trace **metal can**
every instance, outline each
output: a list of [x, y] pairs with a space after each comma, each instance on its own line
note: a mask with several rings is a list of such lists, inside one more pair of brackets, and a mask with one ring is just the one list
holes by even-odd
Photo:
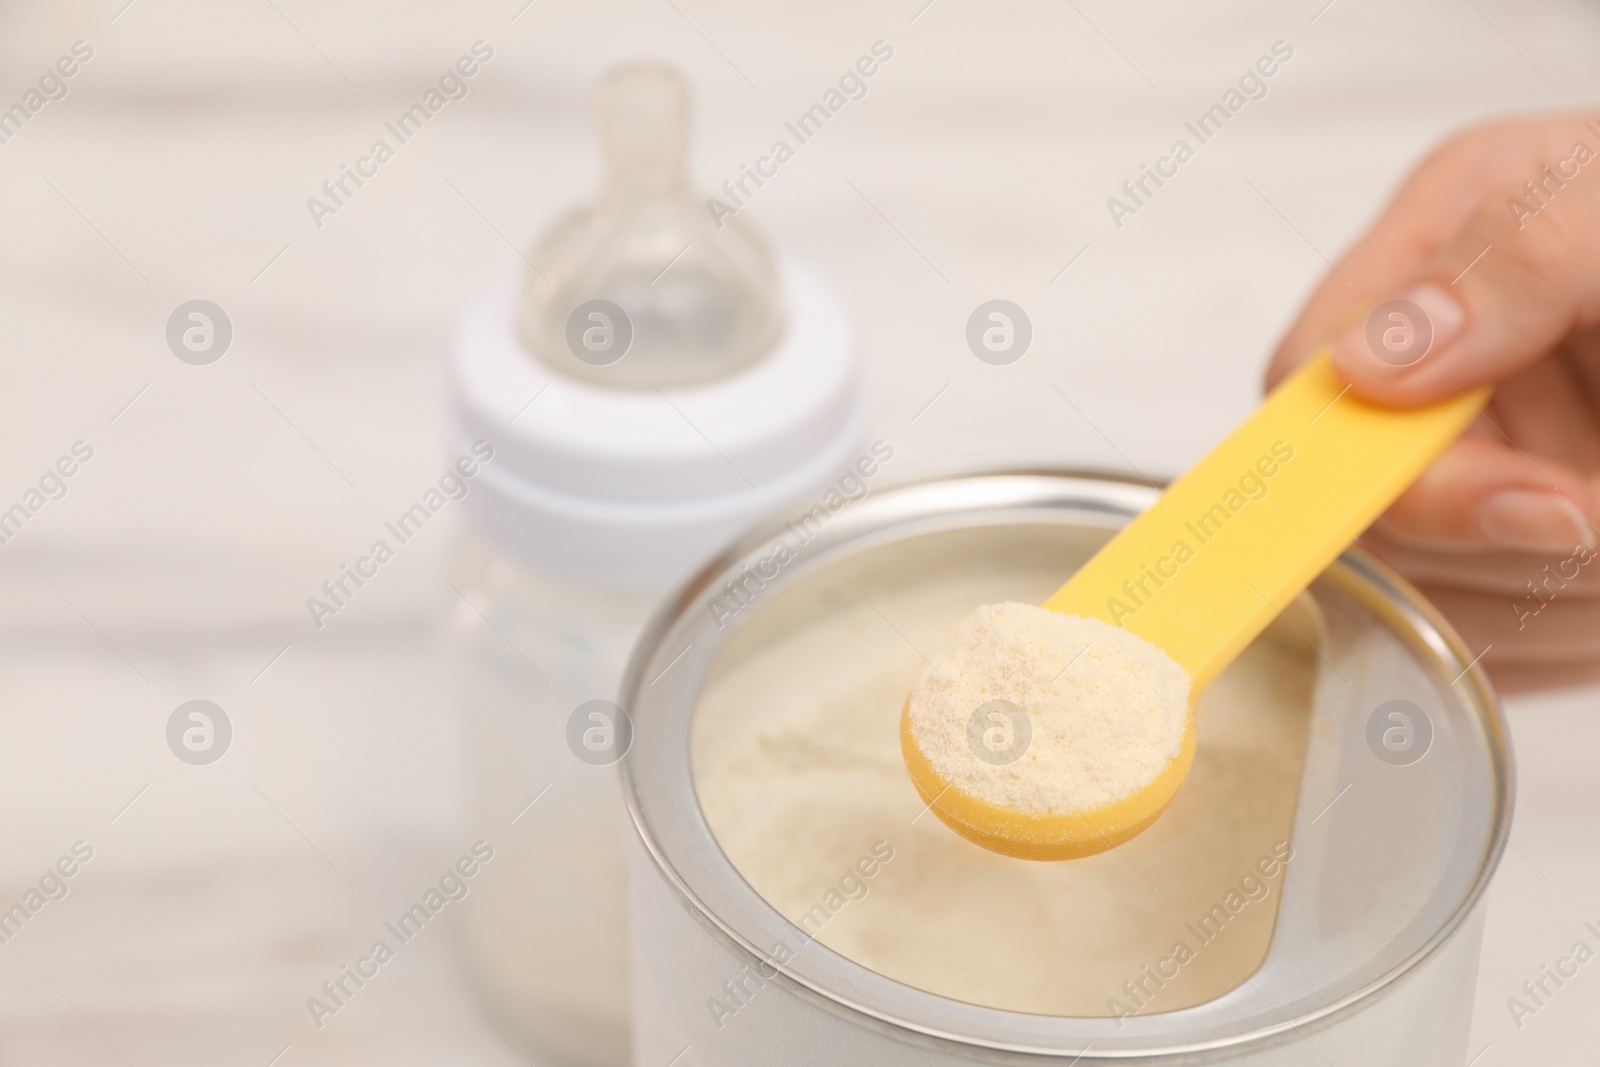
[[[1080, 560], [1156, 497], [1158, 490], [1112, 476], [1034, 469], [957, 475], [878, 489], [799, 531], [791, 520], [746, 536], [714, 561], [661, 610], [635, 650], [619, 699], [633, 719], [633, 744], [621, 767], [633, 834], [630, 846], [635, 1063], [648, 1065], [1058, 1063], [1305, 1065], [1432, 1067], [1464, 1063], [1480, 944], [1484, 891], [1505, 846], [1513, 795], [1511, 760], [1501, 710], [1484, 674], [1446, 622], [1404, 582], [1357, 548], [1345, 554], [1308, 591], [1327, 627], [1314, 636], [1318, 670], [1290, 840], [1296, 861], [1285, 869], [1269, 944], [1255, 971], [1218, 997], [1184, 1007], [1124, 1015], [1046, 1014], [982, 1006], [887, 977], [821, 945], [754, 890], [720, 846], [697, 793], [690, 753], [697, 706], [708, 677], [799, 620], [825, 618], [841, 579], [861, 583], [920, 564], [919, 547], [959, 541], [968, 552], [1005, 551], [1007, 537], [1026, 530], [1075, 545]], [[1400, 705], [1427, 736], [1416, 754], [1395, 756], [1385, 711]], [[716, 1010], [722, 990], [739, 991], [737, 1018]]]

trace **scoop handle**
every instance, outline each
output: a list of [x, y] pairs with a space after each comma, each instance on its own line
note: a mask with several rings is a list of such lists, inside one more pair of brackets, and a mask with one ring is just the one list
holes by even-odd
[[1350, 393], [1324, 351], [1275, 389], [1259, 408], [1117, 535], [1043, 605], [1048, 608], [1117, 624], [1162, 648], [1189, 672], [1197, 693], [1230, 662], [1460, 435], [1488, 399], [1487, 387], [1421, 407], [1392, 408], [1365, 401]]

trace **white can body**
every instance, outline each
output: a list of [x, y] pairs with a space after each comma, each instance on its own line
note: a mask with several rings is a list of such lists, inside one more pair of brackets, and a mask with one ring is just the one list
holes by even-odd
[[[634, 1063], [691, 1063], [701, 1067], [891, 1067], [932, 1067], [1019, 1062], [1015, 1055], [933, 1041], [845, 1011], [780, 976], [765, 979], [748, 966], [749, 956], [690, 910], [637, 840], [629, 849], [633, 922]], [[1189, 1067], [1206, 1063], [1248, 1067], [1461, 1067], [1468, 1059], [1467, 1045], [1482, 937], [1483, 907], [1481, 902], [1440, 951], [1384, 995], [1337, 1019], [1244, 1051], [1184, 1053], [1116, 1060], [1131, 1067]], [[731, 1017], [713, 1009], [711, 999], [730, 1004], [729, 982], [746, 1000]]]
[[[1050, 528], [1085, 541], [1079, 561], [1155, 497], [1155, 490], [1098, 476], [1026, 471], [968, 475], [884, 489], [839, 516], [729, 624], [708, 611], [708, 594], [767, 550], [783, 526], [749, 535], [695, 580], [655, 621], [635, 652], [620, 697], [634, 717], [634, 744], [623, 764], [624, 796], [637, 834], [630, 850], [635, 1063], [732, 1066], [1022, 1063], [1375, 1067], [1456, 1067], [1465, 1062], [1482, 929], [1483, 894], [1504, 846], [1512, 799], [1511, 763], [1499, 707], [1471, 653], [1417, 594], [1376, 562], [1353, 550], [1321, 576], [1311, 590], [1324, 621], [1308, 744], [1291, 837], [1293, 852], [1266, 957], [1241, 985], [1193, 1007], [1118, 1017], [1068, 1017], [999, 1010], [939, 996], [872, 971], [816, 942], [759, 896], [717, 844], [697, 799], [689, 743], [700, 690], [722, 651], [775, 600], [776, 635], [830, 616], [826, 591], [847, 569], [854, 583], [917, 569], [910, 546], [948, 534], [978, 543], [976, 558], [1006, 551], [1005, 530]], [[1431, 724], [1427, 761], [1399, 766], [1371, 746], [1373, 716], [1397, 696], [1413, 700]]]

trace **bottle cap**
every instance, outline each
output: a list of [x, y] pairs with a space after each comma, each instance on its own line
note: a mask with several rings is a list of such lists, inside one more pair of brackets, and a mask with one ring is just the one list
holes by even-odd
[[659, 589], [681, 580], [715, 551], [749, 526], [836, 481], [860, 457], [864, 439], [864, 404], [855, 347], [843, 308], [832, 292], [807, 270], [786, 261], [781, 275], [788, 329], [770, 356], [719, 382], [678, 390], [621, 390], [579, 380], [529, 358], [515, 329], [517, 281], [509, 277], [470, 312], [458, 335], [455, 364], [455, 455], [482, 439], [496, 452], [481, 469], [464, 504], [479, 530], [527, 562], [575, 578], [614, 586]]
[[658, 62], [633, 62], [607, 73], [597, 90], [597, 117], [609, 172], [600, 198], [551, 225], [535, 251], [536, 272], [503, 282], [470, 312], [459, 335], [456, 357], [456, 446], [463, 450], [482, 438], [495, 448], [466, 502], [481, 530], [527, 561], [575, 578], [623, 586], [661, 587], [682, 577], [753, 522], [839, 478], [860, 456], [864, 418], [859, 368], [846, 315], [835, 296], [805, 269], [786, 261], [781, 272], [755, 231], [735, 217], [714, 224], [709, 208], [691, 198], [685, 164], [689, 89], [679, 72]]

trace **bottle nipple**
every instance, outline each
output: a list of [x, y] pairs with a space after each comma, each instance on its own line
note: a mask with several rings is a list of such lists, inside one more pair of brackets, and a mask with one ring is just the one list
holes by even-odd
[[530, 271], [524, 287], [519, 324], [523, 344], [539, 359], [569, 376], [618, 388], [667, 388], [707, 384], [727, 377], [765, 357], [784, 331], [777, 271], [763, 238], [736, 217], [724, 217], [719, 227], [705, 204], [695, 199], [688, 180], [689, 87], [677, 69], [660, 62], [634, 61], [614, 68], [601, 80], [595, 95], [596, 118], [607, 171], [600, 198], [563, 216], [541, 237], [532, 257], [543, 277]]

